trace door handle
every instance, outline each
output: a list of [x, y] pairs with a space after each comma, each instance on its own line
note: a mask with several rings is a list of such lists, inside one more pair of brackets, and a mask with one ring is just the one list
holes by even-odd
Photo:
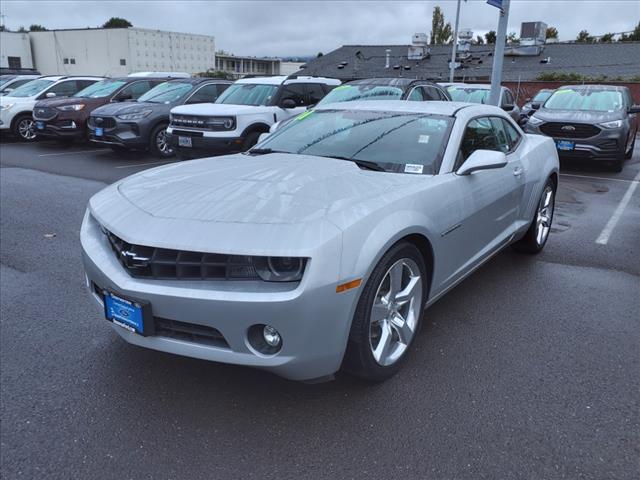
[[515, 167], [513, 171], [513, 175], [517, 177], [518, 177], [523, 174], [523, 169], [520, 167]]

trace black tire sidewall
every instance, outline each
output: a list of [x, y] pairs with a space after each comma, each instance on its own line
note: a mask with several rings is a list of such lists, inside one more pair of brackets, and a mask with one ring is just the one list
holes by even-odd
[[242, 148], [243, 152], [247, 151], [248, 150], [256, 144], [258, 140], [261, 133], [259, 132], [249, 132], [245, 137], [242, 144]]
[[164, 153], [159, 150], [157, 146], [157, 137], [160, 132], [168, 127], [168, 124], [158, 124], [152, 131], [150, 141], [150, 149], [151, 153], [160, 158], [169, 158], [175, 155], [175, 150], [170, 153]]
[[[427, 297], [429, 280], [427, 276], [427, 270], [423, 256], [416, 246], [408, 242], [399, 242], [388, 250], [380, 260], [372, 272], [361, 293], [352, 322], [344, 365], [345, 370], [355, 375], [370, 381], [382, 381], [392, 376], [399, 370], [406, 359], [421, 327], [424, 308]], [[369, 331], [370, 316], [374, 298], [378, 288], [388, 269], [401, 258], [409, 258], [415, 261], [419, 268], [423, 282], [422, 303], [419, 308], [420, 313], [413, 337], [402, 357], [391, 366], [381, 366], [375, 360], [370, 348]]]
[[13, 132], [16, 137], [22, 142], [28, 143], [33, 142], [37, 139], [37, 136], [32, 139], [27, 139], [22, 136], [19, 132], [19, 123], [26, 119], [31, 119], [32, 121], [32, 116], [30, 115], [24, 114], [20, 114], [14, 121]]
[[553, 205], [554, 207], [552, 211], [550, 229], [553, 224], [553, 219], [555, 215], [555, 205], [557, 189], [556, 183], [550, 177], [543, 187], [541, 195], [536, 204], [536, 209], [529, 228], [523, 238], [517, 242], [513, 244], [513, 248], [518, 252], [536, 254], [543, 250], [548, 240], [549, 236], [548, 234], [541, 245], [538, 244], [536, 238], [536, 221], [539, 205], [545, 190], [546, 190], [547, 186], [551, 186], [553, 193]]

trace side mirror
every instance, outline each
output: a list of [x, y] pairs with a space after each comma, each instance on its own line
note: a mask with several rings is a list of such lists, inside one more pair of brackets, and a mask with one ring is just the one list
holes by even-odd
[[268, 132], [264, 132], [259, 135], [257, 143], [260, 143], [265, 140], [270, 136], [270, 133]]
[[532, 109], [535, 110], [539, 110], [541, 106], [541, 103], [532, 103], [531, 106]]
[[629, 110], [630, 115], [631, 114], [635, 114], [640, 113], [640, 105], [632, 105]]
[[115, 102], [120, 102], [127, 101], [132, 99], [132, 95], [129, 93], [124, 93], [126, 94], [121, 94], [116, 96], [114, 99]]
[[51, 98], [56, 97], [56, 94], [53, 92], [49, 92], [45, 94], [46, 98]]
[[505, 154], [502, 152], [490, 150], [476, 150], [471, 155], [456, 172], [457, 175], [468, 175], [476, 171], [483, 170], [500, 168], [504, 167], [507, 163]]
[[281, 107], [285, 109], [291, 109], [296, 108], [297, 105], [296, 104], [294, 100], [290, 98], [286, 98], [281, 101]]

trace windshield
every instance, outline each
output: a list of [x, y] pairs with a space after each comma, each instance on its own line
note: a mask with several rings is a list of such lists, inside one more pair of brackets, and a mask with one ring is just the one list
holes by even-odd
[[300, 115], [258, 145], [257, 149], [267, 153], [269, 149], [277, 152], [310, 155], [348, 160], [357, 160], [374, 163], [389, 172], [433, 174], [437, 172], [448, 138], [453, 119], [445, 116], [426, 114], [362, 111], [326, 110], [318, 111], [310, 110]]
[[400, 99], [403, 93], [402, 89], [390, 86], [368, 85], [359, 85], [343, 85], [335, 88], [322, 99], [318, 104], [319, 105], [360, 100], [387, 100]]
[[110, 95], [119, 88], [127, 82], [120, 80], [105, 80], [93, 84], [80, 91], [73, 95], [73, 97], [96, 98], [101, 98], [106, 97]]
[[455, 86], [448, 86], [447, 90], [451, 96], [453, 101], [484, 104], [488, 102], [489, 90], [471, 87]]
[[234, 84], [227, 88], [218, 98], [215, 103], [256, 106], [269, 104], [276, 93], [279, 85], [255, 84], [245, 83], [247, 84]]
[[16, 77], [9, 75], [5, 76], [0, 77], [0, 87], [1, 87], [11, 80], [12, 80]]
[[138, 98], [138, 102], [164, 103], [166, 104], [175, 102], [192, 90], [194, 88], [194, 84], [185, 82], [165, 82], [153, 88]]
[[38, 79], [29, 82], [11, 91], [7, 96], [14, 97], [29, 97], [37, 95], [55, 82], [53, 80], [43, 79]]
[[622, 109], [624, 105], [623, 98], [621, 92], [613, 90], [574, 89], [570, 88], [563, 88], [565, 89], [556, 90], [550, 98], [544, 103], [544, 108], [554, 110], [598, 111], [610, 112]]
[[532, 98], [531, 102], [541, 103], [545, 102], [551, 95], [554, 91], [540, 91]]

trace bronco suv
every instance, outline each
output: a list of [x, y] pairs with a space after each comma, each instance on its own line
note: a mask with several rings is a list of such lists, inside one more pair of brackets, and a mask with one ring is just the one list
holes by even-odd
[[298, 76], [265, 77], [245, 78], [237, 81], [221, 94], [214, 104], [188, 105], [174, 107], [171, 111], [170, 125], [167, 129], [167, 140], [170, 146], [176, 149], [182, 157], [202, 157], [208, 154], [243, 152], [252, 147], [258, 140], [261, 133], [268, 132], [270, 127], [275, 123], [305, 111], [308, 106], [316, 104], [332, 89], [340, 84], [339, 80], [320, 77]]

